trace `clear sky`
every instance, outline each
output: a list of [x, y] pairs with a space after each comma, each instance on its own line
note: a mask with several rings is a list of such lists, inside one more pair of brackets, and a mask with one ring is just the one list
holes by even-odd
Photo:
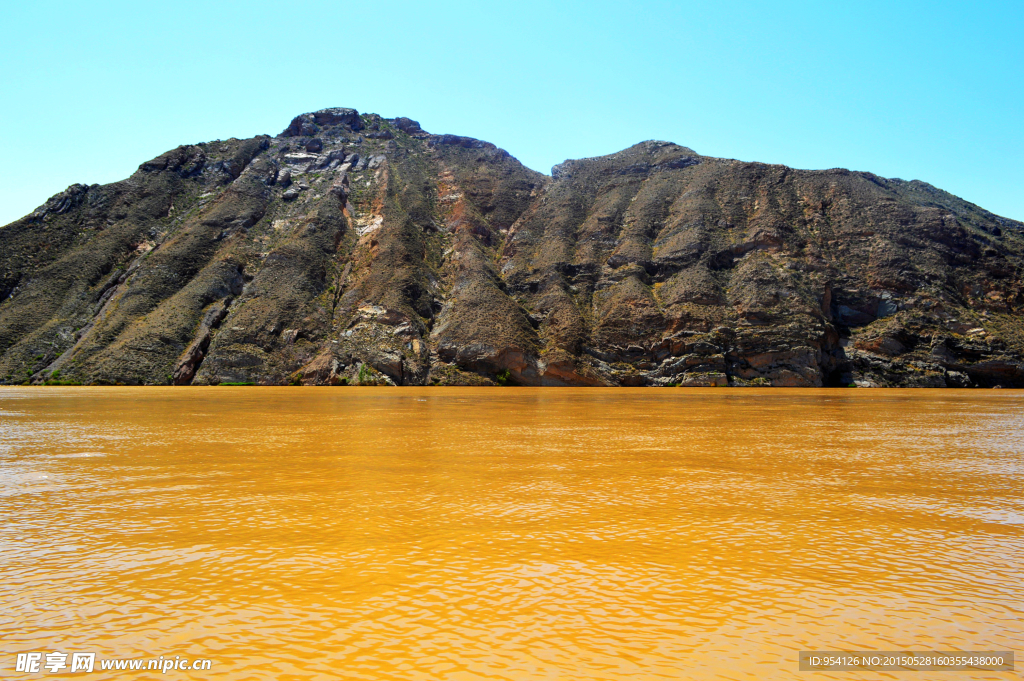
[[533, 168], [546, 172], [562, 160], [611, 153], [648, 138], [675, 141], [705, 154], [812, 168], [845, 167], [891, 177], [924, 180], [1007, 217], [1024, 220], [1024, 1], [821, 1], [532, 2], [314, 2], [292, 1], [57, 2], [5, 2], [0, 23], [0, 225], [22, 216], [71, 183], [106, 183], [127, 177], [143, 162], [179, 144], [281, 131], [295, 114], [332, 106], [418, 119], [427, 131], [475, 136], [494, 142]]

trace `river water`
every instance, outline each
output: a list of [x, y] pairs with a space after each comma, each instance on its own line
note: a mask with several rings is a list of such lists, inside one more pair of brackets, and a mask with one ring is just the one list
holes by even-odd
[[[207, 658], [214, 662], [210, 672], [94, 672], [81, 678], [354, 679], [723, 679], [866, 678], [865, 674], [796, 672], [799, 650], [1024, 650], [1024, 395], [1014, 391], [864, 390], [420, 388], [218, 388], [2, 388], [0, 399], [0, 676], [14, 675], [16, 652], [93, 651], [101, 658]], [[1020, 678], [1013, 672], [956, 672], [942, 678]], [[896, 672], [870, 678], [907, 678]]]

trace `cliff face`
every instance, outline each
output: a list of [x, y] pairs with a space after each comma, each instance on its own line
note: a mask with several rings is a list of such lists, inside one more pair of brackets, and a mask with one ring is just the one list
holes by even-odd
[[73, 185], [0, 233], [0, 377], [6, 383], [57, 381], [138, 384], [369, 384], [688, 385], [1024, 387], [1024, 223], [1003, 219], [928, 185], [843, 170], [811, 171], [708, 157], [669, 142], [645, 142], [606, 157], [568, 161], [554, 168], [551, 177], [532, 171], [492, 144], [465, 137], [427, 134], [415, 121], [330, 109], [296, 117], [280, 136], [182, 146], [142, 165], [128, 180], [104, 186]]

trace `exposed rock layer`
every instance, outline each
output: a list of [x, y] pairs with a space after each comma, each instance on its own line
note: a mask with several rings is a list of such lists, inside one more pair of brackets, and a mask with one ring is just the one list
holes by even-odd
[[414, 384], [883, 386], [1024, 387], [1023, 227], [928, 185], [843, 170], [811, 171], [707, 157], [668, 142], [645, 142], [607, 157], [566, 161], [544, 177], [488, 142], [452, 135], [431, 135], [409, 118], [386, 119], [338, 108], [297, 116], [280, 136], [182, 146], [142, 165], [128, 180], [104, 186], [74, 185], [0, 231], [0, 379], [12, 383], [70, 380], [86, 383], [163, 384]]

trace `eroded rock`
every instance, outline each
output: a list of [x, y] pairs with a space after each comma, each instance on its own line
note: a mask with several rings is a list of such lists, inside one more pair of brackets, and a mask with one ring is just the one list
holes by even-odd
[[[647, 141], [608, 156], [565, 161], [547, 177], [526, 168], [491, 143], [455, 135], [429, 135], [413, 119], [386, 119], [344, 108], [297, 115], [281, 135], [180, 147], [143, 164], [129, 181], [103, 186], [74, 185], [0, 232], [0, 380], [40, 380], [48, 368], [84, 382], [375, 385], [483, 385], [1024, 387], [1022, 227], [929, 186], [840, 170], [808, 171], [708, 157], [669, 142]], [[214, 309], [227, 313], [217, 325], [207, 319]]]

